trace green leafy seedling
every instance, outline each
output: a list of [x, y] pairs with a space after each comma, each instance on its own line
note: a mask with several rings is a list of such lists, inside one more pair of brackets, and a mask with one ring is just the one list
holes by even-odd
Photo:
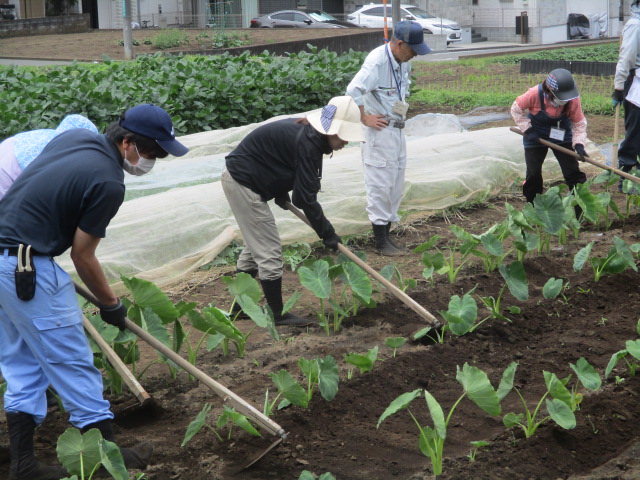
[[360, 369], [360, 373], [364, 373], [370, 371], [373, 367], [377, 359], [378, 351], [378, 347], [376, 346], [368, 351], [365, 355], [358, 354], [354, 353], [343, 354], [343, 357], [346, 362]]
[[84, 480], [91, 480], [102, 465], [116, 480], [128, 480], [129, 478], [119, 447], [115, 443], [104, 440], [99, 430], [91, 429], [83, 434], [78, 429], [69, 428], [59, 437], [56, 449], [58, 459], [67, 471], [78, 478]]
[[395, 358], [397, 349], [405, 345], [407, 339], [404, 337], [390, 337], [385, 340], [385, 345], [393, 350], [393, 358], [394, 356]]
[[479, 449], [483, 447], [486, 447], [490, 445], [490, 443], [486, 441], [470, 441], [472, 448], [467, 456], [468, 457], [470, 462], [474, 462], [476, 459], [477, 454]]

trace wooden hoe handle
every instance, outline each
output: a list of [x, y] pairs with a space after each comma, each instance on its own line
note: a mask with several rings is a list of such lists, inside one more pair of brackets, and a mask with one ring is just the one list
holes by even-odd
[[[539, 139], [540, 143], [546, 146], [569, 155], [603, 169], [609, 171], [634, 182], [640, 184], [640, 178], [634, 176], [615, 168], [609, 166], [600, 162], [593, 160], [588, 157], [582, 157], [574, 151], [563, 147], [544, 139]], [[524, 136], [524, 134], [518, 127], [510, 127], [511, 131], [520, 135]]]
[[[129, 319], [125, 318], [126, 327], [156, 350], [168, 358], [212, 390], [224, 400], [222, 401], [228, 402], [237, 410], [244, 415], [252, 419], [272, 434], [280, 436], [284, 440], [287, 435], [282, 427], [237, 395], [208, 376], [203, 372], [169, 348]], [[76, 292], [88, 301], [97, 306], [99, 303], [94, 295], [85, 288], [74, 282]]]
[[[364, 270], [371, 276], [386, 287], [395, 296], [425, 320], [433, 327], [437, 328], [441, 326], [440, 322], [430, 313], [404, 292], [385, 278], [346, 247], [339, 242], [338, 249]], [[312, 226], [306, 216], [295, 206], [288, 202], [287, 208], [309, 226]]]

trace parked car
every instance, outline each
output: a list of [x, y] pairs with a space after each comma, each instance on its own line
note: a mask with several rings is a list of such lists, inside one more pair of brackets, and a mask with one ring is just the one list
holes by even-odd
[[[459, 25], [454, 21], [432, 15], [418, 7], [411, 5], [401, 5], [400, 7], [402, 20], [412, 20], [421, 24], [425, 34], [443, 34], [447, 35], [447, 44], [461, 41], [461, 30]], [[384, 24], [385, 9], [385, 5], [381, 4], [370, 4], [362, 7], [351, 14], [348, 15], [347, 19], [352, 22], [364, 27], [373, 28], [383, 28]], [[387, 27], [393, 27], [391, 5], [386, 5]]]
[[355, 28], [359, 28], [360, 26], [350, 22], [339, 20], [327, 13], [319, 10], [282, 10], [252, 19], [250, 22], [250, 28], [347, 28], [351, 27]]

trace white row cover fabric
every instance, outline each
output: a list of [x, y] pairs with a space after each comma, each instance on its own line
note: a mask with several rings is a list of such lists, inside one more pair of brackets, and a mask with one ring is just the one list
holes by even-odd
[[[253, 124], [247, 126], [183, 136], [179, 140], [192, 149], [186, 157], [158, 160], [151, 173], [140, 177], [126, 175], [127, 193], [125, 201], [107, 229], [107, 237], [100, 242], [97, 255], [110, 282], [122, 293], [119, 276], [136, 276], [150, 280], [160, 286], [180, 280], [197, 268], [213, 260], [234, 238], [242, 242], [235, 221], [221, 188], [219, 177], [224, 167], [224, 157], [251, 131], [262, 124]], [[405, 190], [401, 210], [436, 210], [497, 194], [525, 176], [523, 138], [505, 127], [466, 132], [454, 115], [424, 114], [407, 121], [408, 160]], [[318, 197], [327, 217], [340, 235], [356, 234], [370, 230], [365, 208], [366, 203], [359, 144], [352, 144], [325, 159], [321, 191]], [[303, 241], [312, 242], [319, 240], [314, 232], [296, 217], [273, 204], [272, 208], [284, 244]], [[563, 178], [557, 163], [551, 155], [544, 168], [545, 181]], [[67, 253], [58, 259], [62, 267], [73, 274], [73, 265]], [[591, 142], [586, 149], [592, 155], [599, 150]]]

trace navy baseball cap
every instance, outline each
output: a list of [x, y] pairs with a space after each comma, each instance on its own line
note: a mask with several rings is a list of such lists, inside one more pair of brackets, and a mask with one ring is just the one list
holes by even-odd
[[166, 151], [173, 156], [178, 157], [185, 155], [189, 150], [188, 148], [176, 140], [173, 126], [171, 118], [165, 110], [152, 104], [142, 104], [131, 108], [125, 112], [124, 118], [119, 121], [120, 126], [132, 132], [149, 138], [154, 140]]
[[422, 26], [417, 22], [405, 20], [397, 23], [394, 28], [393, 35], [396, 39], [401, 40], [410, 46], [415, 53], [419, 55], [425, 55], [431, 52], [431, 50], [424, 41], [424, 34]]

